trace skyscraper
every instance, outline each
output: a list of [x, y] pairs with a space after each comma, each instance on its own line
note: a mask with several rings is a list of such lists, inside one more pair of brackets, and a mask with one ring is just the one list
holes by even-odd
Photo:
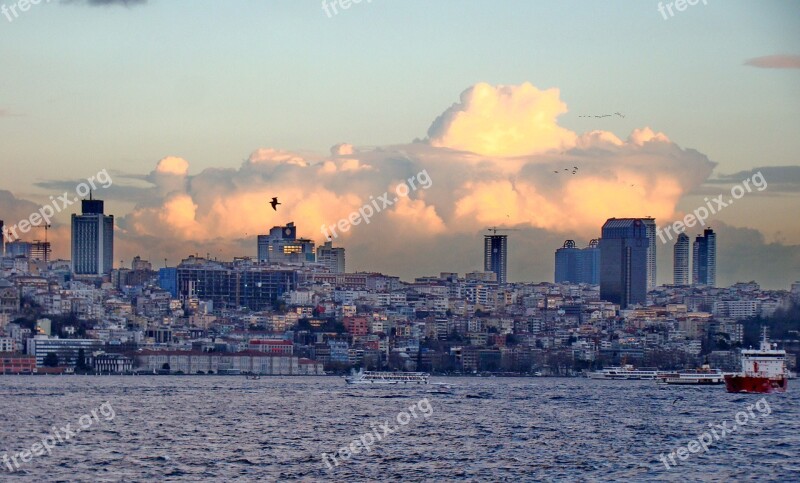
[[555, 253], [555, 272], [554, 277], [555, 283], [578, 283], [578, 258], [580, 250], [577, 248], [574, 240], [566, 240], [561, 248], [557, 249]]
[[644, 304], [646, 300], [648, 280], [648, 257], [650, 245], [648, 219], [634, 218], [617, 219], [612, 217], [603, 225], [600, 243], [600, 261], [601, 265], [600, 276], [600, 295], [602, 299], [618, 304], [624, 309], [633, 304]]
[[646, 227], [647, 236], [649, 240], [647, 259], [647, 290], [650, 291], [655, 289], [657, 285], [657, 281], [656, 242], [656, 223], [654, 218], [650, 217], [642, 218], [642, 221]]
[[324, 245], [317, 248], [317, 257], [316, 262], [324, 265], [329, 269], [331, 273], [345, 273], [345, 249], [341, 247], [334, 248], [332, 245], [332, 241], [328, 240]]
[[82, 215], [72, 214], [72, 237], [71, 245], [72, 271], [77, 275], [101, 275], [110, 273], [113, 267], [114, 229], [114, 215], [104, 215], [104, 202], [100, 200], [93, 200], [90, 195], [90, 200], [82, 200]]
[[582, 249], [578, 249], [574, 241], [570, 240], [565, 241], [563, 247], [556, 250], [555, 257], [555, 283], [580, 283], [599, 284], [600, 260], [600, 252], [597, 239], [590, 241], [590, 245]]
[[496, 233], [492, 235], [484, 235], [484, 271], [489, 271], [494, 272], [497, 276], [497, 280], [498, 284], [505, 284], [507, 272], [507, 235], [497, 235]]
[[693, 246], [692, 285], [703, 285], [712, 287], [716, 286], [716, 236], [714, 232], [711, 228], [706, 228], [703, 235], [698, 235], [695, 240]]
[[5, 256], [5, 249], [6, 235], [4, 229], [4, 224], [3, 220], [0, 220], [0, 256]]
[[673, 269], [673, 281], [674, 285], [680, 285], [684, 286], [689, 285], [689, 246], [690, 242], [689, 238], [685, 233], [681, 233], [678, 237], [674, 246]]

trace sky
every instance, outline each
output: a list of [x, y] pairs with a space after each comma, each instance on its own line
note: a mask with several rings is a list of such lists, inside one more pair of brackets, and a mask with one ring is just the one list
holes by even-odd
[[[22, 11], [17, 1], [0, 0], [0, 219], [13, 226], [67, 190], [73, 199], [77, 185], [105, 169], [114, 183], [94, 193], [116, 218], [115, 258], [127, 265], [135, 255], [172, 266], [193, 253], [226, 259], [256, 253], [255, 235], [293, 220], [301, 235], [323, 243], [326, 230], [409, 179], [430, 180], [333, 240], [347, 249], [348, 270], [381, 271], [408, 279], [448, 271], [482, 270], [482, 240], [488, 226], [509, 228], [510, 281], [553, 281], [553, 251], [571, 238], [581, 247], [599, 236], [601, 223], [609, 217], [652, 216], [663, 227], [713, 203], [713, 199], [752, 179], [765, 181], [709, 216], [705, 223], [718, 233], [718, 284], [755, 280], [768, 288], [785, 288], [800, 277], [800, 4], [794, 0], [762, 2], [702, 0], [679, 11], [672, 1], [471, 1], [365, 0], [342, 9], [341, 1], [45, 0]], [[79, 208], [75, 203], [54, 216], [49, 234], [56, 257], [69, 258], [69, 216]], [[658, 243], [658, 282], [671, 283], [672, 242]], [[21, 239], [43, 238], [43, 229], [34, 228]], [[267, 203], [275, 195], [283, 202], [274, 212]], [[692, 239], [704, 226], [686, 229]]]

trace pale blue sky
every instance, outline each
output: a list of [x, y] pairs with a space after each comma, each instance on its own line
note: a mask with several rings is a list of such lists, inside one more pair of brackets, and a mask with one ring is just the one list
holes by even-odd
[[[800, 4], [795, 1], [766, 2], [718, 1], [695, 5], [665, 21], [653, 1], [466, 1], [376, 0], [355, 5], [328, 19], [317, 0], [255, 1], [154, 0], [132, 8], [45, 4], [33, 7], [11, 23], [0, 17], [0, 108], [20, 117], [0, 117], [0, 153], [5, 173], [0, 188], [26, 192], [34, 180], [76, 177], [103, 167], [145, 173], [164, 155], [179, 155], [191, 160], [193, 173], [210, 166], [236, 166], [250, 151], [262, 146], [324, 152], [337, 142], [379, 146], [424, 137], [432, 120], [457, 99], [460, 92], [473, 83], [514, 84], [529, 81], [540, 88], [557, 87], [571, 111], [560, 122], [577, 132], [600, 127], [625, 137], [633, 127], [649, 125], [683, 146], [698, 149], [720, 164], [718, 171], [732, 172], [759, 164], [796, 165], [800, 142], [800, 76], [795, 69], [760, 69], [742, 66], [745, 59], [766, 55], [800, 53]], [[581, 113], [626, 112], [626, 120], [602, 125], [578, 117]]]

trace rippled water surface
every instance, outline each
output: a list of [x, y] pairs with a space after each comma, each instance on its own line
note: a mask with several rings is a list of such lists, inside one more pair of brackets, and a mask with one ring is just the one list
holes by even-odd
[[[746, 412], [764, 396], [727, 394], [723, 387], [662, 387], [650, 382], [626, 382], [539, 378], [447, 378], [454, 386], [452, 394], [433, 393], [430, 386], [407, 388], [367, 388], [346, 386], [341, 378], [276, 378], [148, 376], [106, 377], [56, 376], [0, 376], [0, 458], [22, 452], [52, 433], [54, 427], [80, 428], [82, 415], [87, 428], [40, 456], [33, 457], [12, 474], [2, 462], [0, 481], [323, 481], [327, 480], [482, 481], [659, 481], [800, 481], [800, 410], [796, 385], [785, 394], [766, 395], [766, 402]], [[672, 453], [723, 422], [737, 430], [714, 441], [706, 452], [686, 453], [675, 468], [667, 469], [658, 455]], [[329, 470], [320, 454], [334, 453], [363, 434], [376, 432], [383, 438], [367, 453], [363, 451]], [[394, 428], [401, 411], [411, 420], [391, 434], [383, 435], [382, 423]], [[429, 418], [417, 406], [414, 419], [408, 408], [425, 398], [430, 404]], [[746, 425], [734, 423], [738, 412]]]

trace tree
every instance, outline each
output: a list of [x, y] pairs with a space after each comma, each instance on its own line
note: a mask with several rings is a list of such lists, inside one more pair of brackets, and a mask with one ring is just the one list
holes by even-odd
[[45, 367], [58, 367], [59, 363], [59, 360], [57, 354], [50, 352], [52, 353], [47, 353], [45, 357], [43, 362]]
[[162, 366], [162, 370], [166, 371], [170, 371], [170, 364], [168, 363], [164, 363]]

